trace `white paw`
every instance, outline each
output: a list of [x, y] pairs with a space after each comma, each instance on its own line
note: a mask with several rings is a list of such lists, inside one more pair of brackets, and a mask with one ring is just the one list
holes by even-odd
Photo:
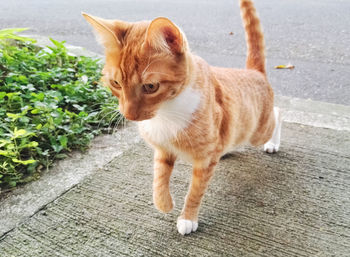
[[271, 142], [266, 142], [268, 143], [264, 144], [264, 151], [268, 153], [276, 153], [279, 149], [279, 144], [275, 144]]
[[275, 153], [279, 150], [281, 133], [281, 129], [282, 121], [279, 109], [280, 108], [274, 107], [275, 125], [275, 126], [272, 137], [271, 138], [265, 145], [264, 143], [264, 151], [268, 153]]
[[197, 230], [198, 226], [198, 222], [193, 221], [184, 219], [179, 219], [177, 222], [177, 226], [178, 232], [182, 235], [188, 234]]

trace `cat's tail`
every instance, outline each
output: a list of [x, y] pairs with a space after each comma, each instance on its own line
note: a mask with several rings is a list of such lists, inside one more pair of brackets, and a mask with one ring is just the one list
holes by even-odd
[[263, 33], [261, 25], [256, 10], [252, 1], [250, 0], [240, 0], [240, 5], [241, 15], [246, 34], [247, 50], [246, 69], [252, 69], [257, 70], [266, 75], [265, 66], [265, 45]]

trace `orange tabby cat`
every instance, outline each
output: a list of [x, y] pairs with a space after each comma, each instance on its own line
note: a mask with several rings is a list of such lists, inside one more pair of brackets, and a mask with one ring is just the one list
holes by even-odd
[[183, 235], [196, 231], [198, 224], [198, 214], [201, 201], [217, 163], [221, 156], [236, 146], [246, 143], [256, 146], [265, 144], [265, 151], [270, 153], [278, 151], [279, 146], [281, 121], [278, 110], [273, 108], [273, 92], [267, 80], [265, 71], [264, 40], [259, 20], [251, 0], [240, 0], [240, 7], [247, 38], [248, 54], [245, 70], [209, 66], [203, 59], [191, 53], [184, 33], [168, 19], [161, 17], [153, 20], [132, 23], [116, 20], [106, 20], [83, 13], [84, 17], [94, 28], [100, 41], [105, 46], [106, 62], [103, 72], [105, 82], [119, 100], [121, 112], [127, 119], [137, 121], [141, 135], [154, 149], [154, 168], [153, 197], [156, 208], [165, 213], [172, 210], [173, 203], [169, 188], [169, 182], [174, 163], [178, 157], [190, 161], [193, 165], [192, 181], [180, 216], [177, 221], [177, 231]]

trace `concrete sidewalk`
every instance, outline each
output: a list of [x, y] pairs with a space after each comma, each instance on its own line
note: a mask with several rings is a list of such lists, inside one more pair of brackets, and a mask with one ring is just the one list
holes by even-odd
[[0, 248], [1, 256], [196, 256], [350, 256], [350, 170], [350, 132], [318, 128], [298, 124], [286, 123], [283, 128], [281, 152], [274, 155], [265, 154], [261, 149], [248, 148], [235, 152], [220, 162], [213, 180], [205, 197], [201, 211], [198, 232], [184, 237], [176, 231], [176, 218], [180, 211], [189, 182], [190, 166], [180, 162], [176, 166], [172, 179], [172, 191], [177, 204], [172, 214], [164, 215], [157, 212], [152, 203], [152, 153], [144, 143], [138, 143], [103, 168], [94, 173], [47, 205], [14, 229], [5, 234], [0, 240]]

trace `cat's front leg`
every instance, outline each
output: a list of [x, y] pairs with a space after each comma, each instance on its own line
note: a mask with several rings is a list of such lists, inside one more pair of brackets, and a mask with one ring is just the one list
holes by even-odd
[[177, 228], [179, 233], [183, 235], [188, 234], [197, 230], [198, 226], [198, 215], [201, 201], [204, 194], [211, 178], [214, 172], [217, 161], [213, 161], [206, 165], [202, 162], [193, 164], [193, 171], [191, 185], [188, 193], [185, 199], [185, 203], [181, 214], [177, 221]]
[[154, 169], [153, 192], [153, 200], [156, 208], [160, 211], [166, 213], [170, 212], [174, 206], [170, 192], [169, 187], [170, 178], [176, 158], [175, 156], [165, 151], [160, 149], [156, 149], [154, 155]]

